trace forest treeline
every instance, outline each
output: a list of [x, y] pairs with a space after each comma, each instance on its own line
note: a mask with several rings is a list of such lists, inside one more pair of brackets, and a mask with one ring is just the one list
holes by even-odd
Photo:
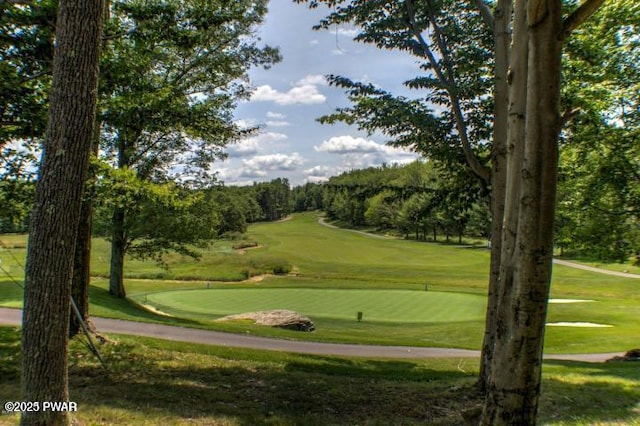
[[[488, 194], [470, 172], [455, 171], [431, 161], [419, 161], [403, 166], [384, 166], [352, 171], [333, 177], [323, 184], [307, 184], [293, 189], [292, 199], [294, 211], [323, 209], [329, 218], [349, 227], [369, 227], [421, 240], [461, 240], [463, 236], [475, 238], [489, 238], [491, 227]], [[625, 159], [619, 151], [609, 150], [598, 156], [584, 156], [574, 147], [564, 146], [561, 155], [561, 171], [556, 215], [555, 244], [558, 251], [569, 254], [609, 261], [640, 263], [640, 220], [636, 197], [640, 190], [638, 178], [628, 170], [629, 158]], [[576, 160], [576, 156], [582, 156], [582, 161]]]
[[[246, 231], [248, 225], [255, 222], [280, 220], [293, 212], [324, 211], [329, 219], [347, 227], [361, 228], [365, 227], [423, 241], [462, 241], [463, 237], [489, 239], [491, 228], [488, 194], [472, 173], [448, 168], [434, 161], [419, 160], [405, 165], [385, 165], [349, 171], [334, 177], [323, 183], [307, 183], [293, 188], [285, 177], [246, 186], [226, 186], [221, 184], [202, 189], [189, 188], [172, 182], [153, 185], [137, 186], [132, 182], [119, 181], [113, 176], [98, 180], [95, 186], [98, 201], [95, 216], [94, 235], [108, 237], [111, 231], [111, 210], [115, 202], [127, 206], [129, 213], [128, 234], [131, 239], [130, 255], [160, 259], [163, 251], [153, 244], [153, 240], [198, 241], [205, 242], [218, 238], [236, 238]], [[608, 261], [636, 260], [640, 245], [639, 217], [633, 205], [625, 202], [625, 195], [638, 191], [632, 175], [624, 175], [621, 170], [611, 171], [618, 159], [591, 169], [589, 173], [576, 173], [576, 169], [585, 168], [585, 164], [575, 162], [575, 153], [565, 152], [556, 219], [556, 246], [558, 250]], [[0, 198], [4, 207], [0, 213], [0, 233], [28, 232], [28, 219], [35, 185], [32, 180], [5, 179], [0, 181]], [[127, 186], [126, 196], [116, 196], [117, 188]], [[187, 250], [188, 246], [176, 244], [166, 249]]]

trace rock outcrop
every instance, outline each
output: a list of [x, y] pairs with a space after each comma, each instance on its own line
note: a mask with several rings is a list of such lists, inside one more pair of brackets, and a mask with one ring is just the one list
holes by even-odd
[[259, 311], [226, 316], [217, 320], [222, 321], [245, 320], [250, 320], [259, 325], [263, 325], [299, 331], [315, 331], [315, 325], [309, 318], [294, 311], [288, 310], [271, 310], [269, 311]]

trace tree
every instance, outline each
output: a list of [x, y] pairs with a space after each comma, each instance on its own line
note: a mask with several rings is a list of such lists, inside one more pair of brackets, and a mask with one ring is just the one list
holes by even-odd
[[[52, 91], [50, 97], [50, 111], [31, 224], [26, 267], [22, 343], [22, 398], [27, 401], [68, 401], [67, 356], [71, 276], [73, 265], [73, 255], [82, 195], [87, 171], [95, 112], [103, 4], [101, 1], [85, 1], [61, 0], [58, 8]], [[69, 424], [68, 412], [41, 411], [22, 412], [21, 425]]]
[[569, 39], [563, 59], [566, 78], [563, 87], [563, 104], [579, 113], [563, 130], [561, 147], [557, 242], [572, 252], [610, 261], [624, 261], [640, 249], [638, 242], [638, 213], [640, 209], [640, 179], [638, 175], [640, 154], [637, 139], [640, 129], [638, 91], [640, 87], [640, 72], [636, 65], [640, 60], [640, 45], [635, 35], [640, 24], [640, 10], [633, 1], [609, 2]]
[[53, 44], [56, 16], [56, 1], [40, 0], [32, 2], [3, 2], [0, 6], [2, 13], [0, 17], [0, 94], [0, 148], [10, 143], [24, 142], [33, 147], [38, 145], [43, 139], [47, 122], [47, 114], [49, 90], [51, 86], [51, 72], [53, 56]]
[[35, 174], [33, 170], [37, 166], [40, 148], [44, 135], [47, 122], [48, 94], [51, 84], [51, 71], [53, 55], [53, 34], [55, 30], [56, 6], [54, 2], [45, 0], [34, 2], [3, 2], [0, 6], [0, 95], [0, 198], [3, 209], [0, 220], [0, 232], [26, 232], [29, 215], [33, 201]]
[[[246, 87], [238, 82], [246, 78], [247, 68], [257, 65], [268, 66], [279, 59], [277, 51], [268, 47], [259, 48], [252, 35], [253, 27], [261, 22], [266, 12], [266, 0], [245, 0], [231, 3], [224, 1], [154, 1], [114, 3], [109, 27], [114, 37], [106, 49], [102, 72], [102, 92], [105, 96], [101, 103], [101, 122], [103, 126], [103, 147], [109, 155], [114, 166], [124, 172], [133, 171], [139, 181], [163, 184], [166, 180], [179, 179], [189, 184], [207, 186], [213, 181], [209, 173], [210, 163], [223, 154], [222, 147], [246, 133], [232, 122], [231, 112], [237, 100], [249, 95]], [[128, 238], [128, 223], [135, 219], [127, 216], [127, 206], [115, 203], [111, 216], [111, 239], [112, 251], [109, 292], [118, 297], [125, 297], [123, 268]]]
[[364, 213], [364, 217], [368, 225], [375, 226], [378, 230], [391, 229], [395, 224], [395, 219], [397, 215], [399, 206], [396, 199], [396, 194], [388, 190], [384, 190], [366, 200], [366, 205], [367, 207]]
[[270, 221], [280, 220], [292, 212], [292, 203], [290, 197], [290, 188], [288, 179], [284, 178], [277, 178], [268, 182], [258, 183], [254, 183], [252, 189], [255, 195], [257, 201], [262, 211], [261, 220]]
[[[500, 239], [493, 235], [490, 289], [482, 364], [481, 382], [486, 391], [482, 424], [535, 424], [539, 392], [545, 317], [550, 282], [553, 241], [553, 216], [555, 207], [558, 139], [563, 122], [560, 112], [561, 51], [564, 41], [572, 31], [600, 7], [604, 0], [588, 0], [565, 18], [561, 0], [523, 0], [490, 2], [476, 1], [478, 12], [494, 33], [492, 51], [496, 65], [491, 75], [494, 81], [494, 125], [492, 155], [492, 175], [483, 170], [482, 163], [470, 148], [459, 91], [464, 92], [464, 77], [456, 79], [453, 65], [464, 66], [464, 62], [454, 61], [451, 46], [441, 23], [445, 7], [454, 4], [460, 10], [452, 10], [452, 27], [464, 29], [457, 34], [470, 39], [461, 43], [471, 47], [474, 33], [463, 27], [465, 8], [457, 2], [405, 2], [349, 2], [348, 6], [338, 7], [343, 1], [329, 1], [335, 12], [322, 24], [354, 21], [365, 29], [356, 39], [374, 42], [383, 47], [395, 46], [407, 49], [412, 46], [429, 58], [427, 68], [438, 78], [424, 77], [428, 83], [442, 86], [449, 99], [449, 112], [455, 119], [457, 133], [470, 168], [480, 177], [493, 183], [493, 230], [501, 234]], [[430, 29], [432, 43], [439, 48], [440, 64], [421, 32]], [[407, 26], [416, 39], [409, 45], [405, 34]], [[507, 162], [501, 162], [507, 147]], [[369, 6], [379, 7], [374, 14]], [[322, 2], [311, 1], [313, 7]], [[365, 117], [364, 123], [373, 122]]]

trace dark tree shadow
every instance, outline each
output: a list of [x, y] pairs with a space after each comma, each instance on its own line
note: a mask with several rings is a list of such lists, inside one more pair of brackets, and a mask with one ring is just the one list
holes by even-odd
[[[127, 413], [134, 417], [129, 425], [141, 420], [150, 424], [188, 423], [205, 424], [220, 422], [243, 425], [461, 425], [460, 411], [481, 404], [482, 398], [474, 387], [474, 374], [430, 367], [429, 361], [340, 358], [325, 356], [265, 353], [174, 342], [158, 343], [150, 339], [127, 338], [118, 343], [100, 346], [109, 371], [104, 370], [88, 351], [76, 341], [70, 347], [70, 383], [71, 397], [85, 413], [97, 410], [106, 417], [100, 421], [106, 424], [118, 424]], [[561, 361], [547, 361], [540, 411], [540, 424], [550, 422], [592, 424], [607, 422], [625, 424], [638, 417], [640, 391], [637, 364], [620, 362], [596, 364]], [[0, 399], [15, 400], [19, 384], [20, 334], [16, 327], [0, 327]], [[79, 423], [92, 422], [79, 411]], [[580, 374], [580, 380], [574, 380], [569, 373]]]

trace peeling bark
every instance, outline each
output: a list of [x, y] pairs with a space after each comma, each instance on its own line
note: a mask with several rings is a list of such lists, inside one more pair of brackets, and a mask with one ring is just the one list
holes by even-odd
[[557, 166], [557, 148], [560, 119], [559, 113], [561, 54], [561, 2], [557, 0], [517, 0], [515, 4], [514, 31], [510, 70], [512, 74], [509, 111], [509, 128], [508, 175], [499, 285], [496, 338], [482, 421], [482, 425], [535, 425], [539, 400], [544, 332], [551, 275]]

